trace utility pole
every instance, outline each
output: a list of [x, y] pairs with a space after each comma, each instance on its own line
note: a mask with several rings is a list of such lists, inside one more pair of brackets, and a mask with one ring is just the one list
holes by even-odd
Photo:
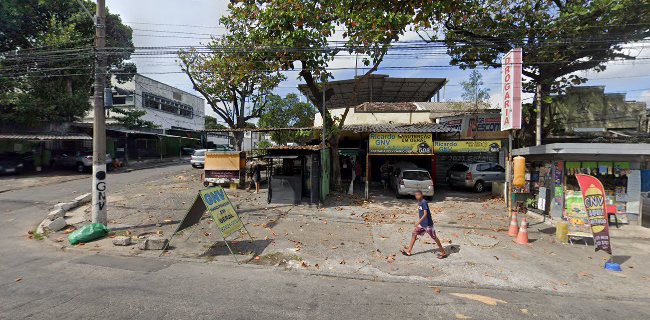
[[536, 86], [536, 105], [537, 109], [536, 120], [536, 124], [535, 135], [536, 133], [535, 145], [538, 146], [542, 144], [542, 102], [543, 102], [541, 94], [542, 90], [542, 85], [538, 83]]
[[107, 225], [107, 203], [106, 196], [107, 192], [106, 175], [106, 139], [105, 116], [104, 95], [106, 68], [107, 59], [104, 50], [106, 39], [106, 19], [105, 0], [97, 0], [95, 20], [95, 67], [94, 90], [94, 104], [93, 143], [92, 180], [92, 222]]

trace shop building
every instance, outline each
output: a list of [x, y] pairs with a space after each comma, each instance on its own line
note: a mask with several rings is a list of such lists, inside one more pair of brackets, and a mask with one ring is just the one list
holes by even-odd
[[579, 188], [575, 175], [580, 173], [594, 176], [600, 180], [604, 187], [608, 211], [611, 215], [610, 222], [618, 221], [618, 225], [648, 225], [650, 212], [643, 210], [644, 205], [649, 206], [647, 195], [650, 190], [649, 171], [650, 144], [616, 143], [555, 143], [523, 148], [513, 150], [513, 156], [523, 156], [526, 160], [525, 186], [521, 188], [513, 188], [513, 200], [557, 221], [566, 220], [569, 224], [569, 236], [590, 237], [591, 233]]

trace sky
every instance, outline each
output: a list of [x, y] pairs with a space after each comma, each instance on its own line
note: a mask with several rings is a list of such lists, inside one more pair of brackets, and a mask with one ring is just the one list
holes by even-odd
[[[107, 6], [110, 12], [120, 15], [123, 22], [134, 29], [134, 43], [136, 47], [184, 46], [197, 46], [208, 42], [210, 34], [220, 35], [224, 30], [219, 24], [220, 17], [227, 14], [227, 0], [106, 0]], [[577, 73], [590, 79], [585, 85], [593, 85], [605, 86], [605, 92], [627, 93], [626, 100], [645, 101], [650, 107], [650, 64], [642, 60], [650, 58], [650, 48], [646, 48], [641, 44], [630, 44], [627, 53], [643, 59], [637, 61], [611, 62], [603, 72], [583, 72]], [[399, 66], [448, 65], [450, 59], [444, 54], [419, 57], [387, 57], [376, 74], [386, 74], [392, 77], [421, 77], [448, 78], [448, 84], [441, 92], [441, 101], [450, 101], [459, 100], [461, 93], [460, 82], [465, 81], [471, 71], [449, 66], [444, 68], [410, 70], [381, 68]], [[140, 57], [133, 57], [139, 73], [167, 84], [200, 96], [198, 92], [194, 91], [186, 75], [182, 74], [173, 56]], [[500, 69], [481, 70], [485, 87], [490, 88], [491, 104], [497, 106], [501, 96], [500, 81], [501, 73]], [[343, 56], [329, 65], [334, 68], [348, 68], [334, 71], [335, 80], [344, 80], [354, 77], [355, 57]], [[299, 93], [296, 86], [300, 83], [295, 72], [288, 72], [286, 80], [276, 89], [276, 93], [283, 96], [289, 93]], [[418, 36], [413, 33], [406, 33], [401, 40], [419, 40]], [[208, 105], [205, 114], [215, 115]], [[532, 99], [531, 95], [525, 93], [523, 99]], [[358, 73], [362, 74], [363, 70], [359, 68]]]

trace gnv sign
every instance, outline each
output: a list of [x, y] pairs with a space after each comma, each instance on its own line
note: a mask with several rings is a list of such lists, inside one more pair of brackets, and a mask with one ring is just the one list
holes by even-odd
[[522, 48], [515, 48], [506, 54], [502, 61], [502, 85], [503, 97], [501, 115], [501, 131], [513, 129], [521, 129], [521, 97], [522, 89], [521, 85], [522, 81]]

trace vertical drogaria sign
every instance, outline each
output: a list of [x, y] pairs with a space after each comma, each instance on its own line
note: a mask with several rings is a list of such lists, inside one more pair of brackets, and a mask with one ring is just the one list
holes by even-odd
[[503, 94], [501, 116], [501, 130], [521, 129], [521, 106], [522, 84], [522, 48], [515, 48], [507, 53], [502, 60], [502, 88]]

